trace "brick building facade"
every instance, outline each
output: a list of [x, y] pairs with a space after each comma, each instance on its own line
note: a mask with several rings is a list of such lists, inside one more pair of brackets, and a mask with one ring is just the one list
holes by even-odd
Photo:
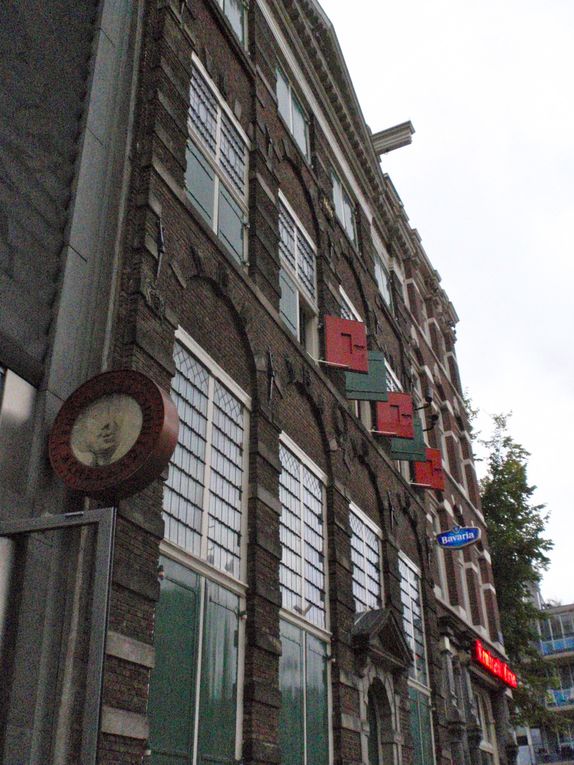
[[[3, 762], [204, 763], [507, 765], [515, 755], [505, 685], [473, 658], [472, 645], [479, 639], [490, 653], [504, 659], [491, 567], [454, 347], [457, 316], [388, 176], [383, 172], [330, 23], [315, 0], [199, 0], [126, 3], [103, 0], [66, 22], [79, 33], [55, 49], [69, 70], [77, 66], [76, 111], [69, 111], [70, 167], [59, 194], [23, 203], [21, 218], [32, 208], [57, 220], [49, 296], [46, 275], [30, 288], [23, 277], [24, 225], [8, 216], [3, 273], [36, 304], [0, 322], [4, 390], [0, 419], [17, 448], [2, 451], [1, 562], [5, 586], [0, 592], [4, 677], [2, 728]], [[180, 414], [180, 437], [167, 476], [117, 505], [101, 710], [90, 708], [93, 633], [99, 558], [90, 532], [38, 540], [7, 533], [9, 522], [52, 514], [92, 513], [97, 504], [62, 490], [46, 463], [45, 438], [60, 403], [87, 377], [110, 367], [139, 369], [170, 392]], [[455, 551], [437, 547], [434, 535], [455, 525], [481, 528], [481, 542]], [[62, 140], [45, 115], [29, 128], [57, 147]], [[49, 153], [40, 147], [27, 166], [37, 179]], [[369, 376], [344, 370], [368, 354]], [[414, 426], [414, 433], [392, 430], [395, 417]], [[13, 451], [26, 466], [20, 478], [12, 471]], [[40, 103], [16, 109], [23, 124]], [[96, 720], [98, 751], [85, 742]], [[13, 74], [21, 61], [16, 50], [6, 69]], [[8, 417], [26, 399], [27, 416]], [[25, 72], [37, 84], [33, 61]]]

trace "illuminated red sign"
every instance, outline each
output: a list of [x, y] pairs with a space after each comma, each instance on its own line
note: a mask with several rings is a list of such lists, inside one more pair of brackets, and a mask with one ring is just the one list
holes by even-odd
[[506, 663], [492, 655], [483, 645], [480, 640], [475, 640], [473, 647], [473, 658], [484, 668], [491, 674], [500, 679], [506, 684], [512, 688], [517, 688], [517, 678], [516, 674], [512, 672]]

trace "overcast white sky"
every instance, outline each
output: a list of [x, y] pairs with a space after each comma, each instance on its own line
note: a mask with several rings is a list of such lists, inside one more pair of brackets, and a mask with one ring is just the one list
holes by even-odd
[[512, 411], [511, 435], [530, 451], [529, 482], [538, 486], [535, 501], [546, 503], [551, 515], [546, 534], [555, 542], [551, 565], [543, 580], [542, 596], [574, 603], [574, 504], [571, 499], [574, 476], [574, 408], [573, 313], [574, 249], [571, 232], [574, 215], [574, 0], [353, 0], [319, 0], [334, 25], [367, 122], [374, 132], [410, 119], [416, 129], [412, 144], [383, 157], [382, 168], [390, 174], [409, 216], [460, 317], [457, 349], [463, 385], [484, 414]]

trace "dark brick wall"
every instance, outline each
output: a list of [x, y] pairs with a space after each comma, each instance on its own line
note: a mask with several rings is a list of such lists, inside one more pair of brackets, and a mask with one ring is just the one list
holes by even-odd
[[[243, 739], [245, 764], [279, 762], [279, 572], [278, 455], [280, 431], [285, 431], [326, 474], [329, 597], [332, 637], [332, 720], [335, 763], [360, 763], [360, 733], [349, 728], [348, 718], [360, 719], [359, 693], [346, 682], [356, 673], [356, 658], [351, 646], [353, 615], [348, 508], [352, 500], [383, 529], [384, 603], [401, 619], [398, 549], [404, 551], [421, 570], [431, 678], [436, 698], [440, 701], [439, 606], [432, 590], [437, 567], [427, 547], [433, 532], [426, 516], [427, 508], [441, 506], [442, 496], [410, 487], [388, 457], [388, 444], [377, 442], [351, 412], [344, 397], [344, 374], [312, 362], [278, 316], [279, 282], [277, 191], [281, 190], [318, 246], [319, 317], [339, 311], [337, 294], [340, 283], [367, 321], [370, 348], [384, 350], [408, 390], [411, 373], [436, 366], [435, 351], [421, 339], [420, 361], [416, 361], [406, 337], [421, 316], [412, 283], [408, 288], [410, 311], [399, 317], [391, 313], [379, 298], [374, 276], [370, 229], [358, 209], [359, 249], [352, 245], [332, 213], [330, 169], [335, 157], [316, 120], [311, 120], [312, 155], [306, 161], [276, 111], [275, 64], [285, 65], [256, 3], [252, 3], [249, 14], [249, 56], [240, 48], [215, 2], [195, 0], [188, 4], [165, 0], [147, 6], [134, 138], [130, 202], [116, 306], [113, 363], [142, 370], [168, 389], [174, 370], [172, 359], [175, 328], [181, 325], [251, 397], [248, 512], [247, 605]], [[241, 267], [229, 256], [195, 210], [183, 190], [189, 81], [192, 53], [199, 57], [253, 143], [249, 161], [249, 264]], [[150, 645], [154, 644], [154, 604], [158, 594], [156, 571], [162, 529], [160, 481], [145, 491], [121, 505], [117, 533], [110, 621], [111, 629]], [[138, 714], [146, 713], [148, 669], [110, 656], [105, 667], [104, 704]], [[99, 761], [106, 764], [140, 762], [147, 742], [102, 734]], [[401, 717], [405, 764], [411, 759], [406, 677], [396, 676], [396, 686], [404, 700]], [[448, 593], [451, 604], [461, 604], [461, 581], [454, 555], [447, 558]], [[471, 500], [449, 480], [445, 495], [476, 520]], [[390, 251], [401, 252], [383, 217], [378, 223]], [[160, 219], [165, 235], [165, 251], [158, 274], [157, 232]], [[437, 748], [445, 746], [444, 720], [439, 711], [435, 716]], [[268, 353], [272, 354], [277, 381], [269, 402]], [[405, 257], [405, 270], [420, 281], [414, 259]], [[448, 399], [456, 395], [447, 376], [442, 381]], [[370, 187], [364, 183], [363, 192], [378, 209]], [[323, 350], [322, 323], [318, 346]], [[480, 587], [473, 579], [472, 594]]]

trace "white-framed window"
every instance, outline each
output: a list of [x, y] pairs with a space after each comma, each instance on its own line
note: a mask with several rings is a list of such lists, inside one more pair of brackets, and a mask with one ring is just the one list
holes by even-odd
[[336, 172], [333, 169], [331, 173], [333, 188], [333, 201], [336, 215], [350, 240], [355, 244], [357, 239], [354, 209], [353, 204], [349, 195]]
[[279, 728], [279, 739], [282, 765], [329, 765], [332, 746], [330, 726], [330, 685], [328, 656], [329, 646], [327, 641], [316, 636], [300, 626], [283, 619], [280, 623], [280, 631], [282, 651], [279, 663], [279, 685], [281, 693], [281, 702]]
[[390, 363], [386, 357], [385, 359], [386, 375], [387, 387], [389, 391], [395, 391], [399, 392], [403, 390], [403, 387], [400, 381], [398, 376], [390, 364]]
[[226, 17], [242, 45], [246, 46], [246, 28], [248, 4], [245, 0], [216, 0], [219, 6]]
[[355, 605], [355, 611], [359, 613], [367, 610], [380, 608], [382, 603], [381, 572], [381, 530], [363, 514], [357, 506], [351, 504], [350, 509], [351, 547], [353, 594]]
[[306, 112], [294, 92], [290, 81], [281, 69], [277, 67], [276, 74], [276, 93], [278, 101], [278, 109], [279, 113], [285, 122], [295, 141], [308, 160], [310, 154], [309, 147], [309, 119]]
[[306, 231], [283, 195], [280, 192], [278, 204], [279, 226], [279, 250], [281, 266], [280, 275], [280, 316], [294, 335], [312, 355], [316, 352], [317, 338], [317, 275], [316, 248], [314, 242]]
[[480, 751], [480, 765], [498, 765], [498, 761], [496, 742], [495, 726], [491, 702], [487, 693], [476, 689], [474, 696], [482, 737], [479, 747]]
[[434, 751], [430, 694], [425, 633], [420, 571], [408, 557], [401, 553], [399, 557], [399, 567], [403, 616], [403, 625], [407, 641], [413, 654], [413, 661], [409, 670], [409, 693], [411, 730], [414, 748], [414, 765], [434, 765]]
[[340, 317], [349, 320], [363, 321], [362, 317], [343, 288], [342, 286], [339, 287], [340, 299]]
[[391, 280], [389, 272], [381, 257], [377, 254], [374, 261], [375, 269], [375, 276], [379, 291], [386, 305], [392, 309], [392, 303]]
[[296, 614], [307, 622], [325, 630], [327, 626], [326, 595], [326, 540], [324, 524], [324, 473], [283, 434], [280, 446], [280, 457], [282, 469], [280, 476], [280, 499], [281, 507], [280, 534], [282, 553], [280, 568], [280, 582], [283, 608]]
[[176, 373], [172, 383], [172, 394], [180, 419], [178, 443], [170, 463], [169, 474], [164, 489], [163, 515], [165, 522], [165, 538], [188, 553], [236, 580], [244, 578], [242, 555], [245, 520], [248, 428], [250, 399], [190, 337], [179, 329], [174, 353]]
[[428, 686], [427, 652], [425, 638], [420, 573], [415, 565], [406, 556], [401, 555], [399, 559], [399, 565], [401, 589], [401, 597], [403, 608], [403, 623], [406, 637], [413, 654], [414, 660], [409, 671], [409, 677], [424, 686]]
[[248, 138], [206, 73], [198, 60], [194, 56], [190, 88], [190, 106], [188, 117], [189, 138], [186, 151], [185, 188], [192, 203], [232, 255], [241, 262], [245, 260], [248, 212], [247, 207], [247, 186]]

